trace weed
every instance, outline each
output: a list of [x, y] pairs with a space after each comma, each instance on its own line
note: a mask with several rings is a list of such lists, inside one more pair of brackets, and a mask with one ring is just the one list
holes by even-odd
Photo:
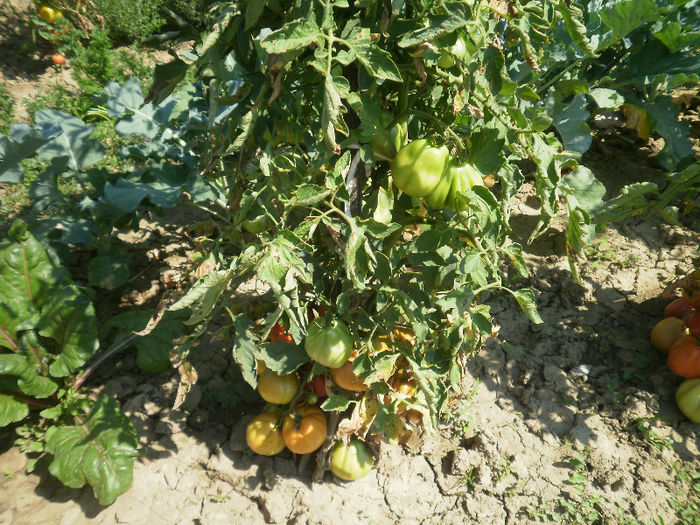
[[0, 133], [7, 135], [9, 132], [10, 125], [12, 124], [14, 116], [14, 99], [3, 83], [0, 83]]
[[674, 441], [669, 437], [659, 436], [651, 427], [650, 422], [661, 419], [657, 417], [641, 417], [634, 420], [637, 429], [644, 437], [649, 442], [660, 451], [667, 449], [671, 449]]
[[698, 525], [700, 522], [700, 471], [691, 470], [688, 466], [681, 466], [674, 464], [674, 471], [676, 475], [686, 487], [688, 493], [684, 494], [677, 493], [669, 499], [669, 503], [673, 509], [678, 520], [677, 524], [686, 525]]
[[462, 479], [462, 484], [472, 489], [475, 485], [477, 476], [477, 466], [473, 466], [464, 476], [463, 481]]

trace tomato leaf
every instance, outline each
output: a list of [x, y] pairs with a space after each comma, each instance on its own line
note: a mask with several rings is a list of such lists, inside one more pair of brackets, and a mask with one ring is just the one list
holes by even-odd
[[291, 373], [310, 361], [310, 359], [303, 346], [282, 341], [274, 341], [276, 342], [262, 344], [257, 346], [256, 357], [263, 360], [268, 368], [280, 375], [286, 375]]
[[258, 340], [256, 335], [252, 332], [253, 322], [244, 314], [240, 314], [233, 319], [233, 323], [235, 331], [232, 351], [234, 360], [241, 368], [243, 378], [254, 390], [257, 386], [257, 371], [256, 354], [258, 353], [257, 346]]
[[314, 18], [312, 10], [306, 19], [299, 19], [285, 23], [282, 28], [267, 35], [261, 42], [261, 46], [269, 53], [277, 53], [279, 54], [298, 49], [304, 48], [321, 39], [323, 35]]
[[328, 412], [331, 411], [336, 411], [341, 412], [347, 409], [351, 404], [355, 403], [355, 401], [350, 400], [343, 396], [337, 395], [332, 395], [321, 405], [321, 409]]
[[92, 408], [86, 419], [78, 418], [78, 425], [51, 427], [46, 434], [46, 451], [54, 456], [49, 466], [49, 471], [67, 486], [73, 488], [81, 488], [86, 482], [91, 485], [98, 500], [102, 505], [108, 505], [129, 488], [132, 482], [134, 457], [137, 457], [138, 439], [133, 426], [127, 417], [120, 413], [116, 401], [106, 396], [101, 396]]
[[536, 303], [534, 293], [531, 289], [523, 289], [519, 290], [508, 290], [514, 297], [523, 311], [534, 324], [542, 324], [543, 322], [537, 311]]

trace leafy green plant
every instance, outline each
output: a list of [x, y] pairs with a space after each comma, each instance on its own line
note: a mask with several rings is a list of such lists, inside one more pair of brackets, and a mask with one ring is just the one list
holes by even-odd
[[13, 121], [14, 113], [14, 106], [15, 102], [4, 83], [0, 83], [0, 133], [7, 133], [10, 125]]
[[[69, 487], [78, 488], [89, 482], [101, 504], [109, 504], [131, 485], [134, 458], [137, 454], [138, 441], [132, 425], [112, 398], [101, 396], [94, 402], [71, 389], [71, 378], [98, 350], [97, 321], [89, 292], [72, 283], [65, 269], [57, 265], [21, 222], [16, 222], [10, 230], [8, 240], [0, 242], [0, 360], [0, 427], [27, 420], [28, 424], [18, 428], [20, 446], [25, 451], [51, 457], [48, 470]], [[44, 423], [38, 425], [29, 410], [42, 408], [40, 415]]]
[[96, 11], [104, 20], [105, 27], [110, 37], [114, 42], [131, 44], [142, 40], [146, 37], [158, 31], [167, 22], [159, 9], [161, 2], [153, 0], [93, 0]]

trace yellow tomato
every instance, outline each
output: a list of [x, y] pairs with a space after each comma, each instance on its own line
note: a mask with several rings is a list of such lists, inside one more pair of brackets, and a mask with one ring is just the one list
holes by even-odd
[[258, 380], [258, 391], [263, 399], [270, 403], [277, 404], [285, 404], [290, 402], [295, 396], [298, 391], [300, 383], [299, 376], [295, 373], [281, 376], [268, 369], [263, 371]]
[[272, 413], [263, 413], [254, 417], [248, 425], [246, 429], [246, 440], [249, 447], [256, 453], [262, 455], [269, 456], [277, 454], [283, 450], [285, 446], [281, 431], [276, 427], [277, 417]]

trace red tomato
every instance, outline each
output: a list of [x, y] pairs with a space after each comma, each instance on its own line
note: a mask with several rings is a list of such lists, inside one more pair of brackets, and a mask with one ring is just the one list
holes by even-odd
[[322, 397], [327, 396], [326, 385], [326, 380], [325, 376], [321, 375], [313, 378], [311, 383], [313, 391], [315, 392], [317, 396]]
[[287, 333], [282, 325], [278, 321], [273, 327], [270, 332], [269, 337], [269, 342], [275, 342], [281, 340], [290, 343], [294, 343], [293, 339], [290, 334]]
[[669, 353], [668, 360], [669, 368], [676, 374], [682, 377], [689, 378], [696, 378], [700, 377], [700, 346], [695, 342], [690, 342], [682, 345], [677, 345], [673, 351]]
[[696, 337], [700, 337], [700, 312], [694, 312], [689, 318], [687, 322], [687, 326], [691, 334]]
[[686, 314], [693, 311], [694, 307], [690, 304], [683, 298], [678, 298], [673, 301], [666, 306], [664, 313], [664, 317], [671, 317], [684, 318]]
[[52, 55], [51, 59], [55, 65], [61, 65], [65, 64], [66, 60], [65, 56], [61, 54], [57, 53], [57, 54]]

